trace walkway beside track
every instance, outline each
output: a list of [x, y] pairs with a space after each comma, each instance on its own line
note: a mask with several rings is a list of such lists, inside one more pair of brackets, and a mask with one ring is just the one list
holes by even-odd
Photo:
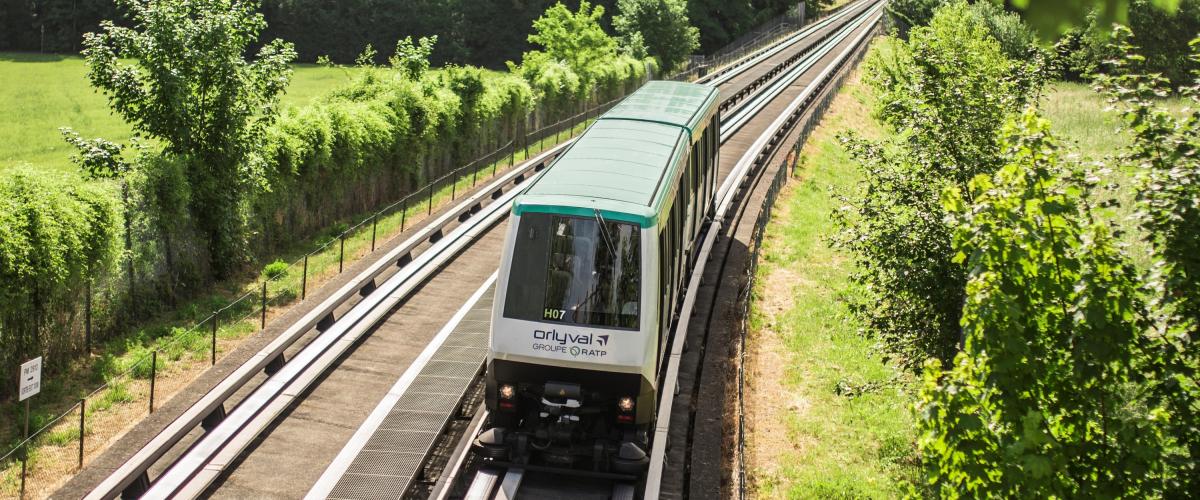
[[[281, 418], [206, 493], [214, 498], [299, 498], [306, 495], [343, 448], [427, 345], [432, 341], [468, 295], [494, 272], [504, 233], [503, 222], [450, 262], [406, 301], [396, 308], [357, 345]], [[485, 329], [481, 340], [486, 347]]]
[[309, 492], [308, 498], [355, 499], [402, 498], [416, 480], [420, 480], [423, 464], [450, 421], [461, 413], [460, 402], [482, 369], [486, 357], [495, 279], [494, 273], [459, 310], [404, 373], [338, 455]]

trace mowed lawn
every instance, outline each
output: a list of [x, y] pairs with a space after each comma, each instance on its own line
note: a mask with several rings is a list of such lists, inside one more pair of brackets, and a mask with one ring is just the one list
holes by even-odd
[[[80, 57], [70, 56], [0, 52], [0, 175], [7, 169], [24, 164], [39, 168], [73, 171], [75, 167], [69, 160], [72, 150], [62, 139], [59, 128], [65, 126], [73, 128], [85, 137], [99, 137], [126, 144], [132, 135], [131, 129], [117, 116], [111, 113], [106, 98], [89, 85], [85, 63]], [[349, 81], [358, 70], [354, 68], [330, 68], [313, 65], [295, 65], [292, 82], [282, 100], [285, 105], [302, 105], [333, 88]]]

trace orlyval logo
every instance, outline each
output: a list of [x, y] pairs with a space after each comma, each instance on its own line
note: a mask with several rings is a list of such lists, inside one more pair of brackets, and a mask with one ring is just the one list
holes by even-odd
[[549, 331], [543, 330], [534, 330], [533, 335], [534, 339], [554, 342], [560, 345], [572, 344], [586, 346], [598, 346], [602, 347], [607, 346], [609, 339], [609, 335], [580, 334], [565, 332], [560, 332], [555, 329]]

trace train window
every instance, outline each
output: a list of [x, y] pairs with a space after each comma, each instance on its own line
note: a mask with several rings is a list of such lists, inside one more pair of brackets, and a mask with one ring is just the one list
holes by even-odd
[[505, 317], [533, 321], [549, 321], [613, 328], [638, 328], [640, 288], [640, 228], [632, 224], [605, 220], [600, 216], [590, 218], [528, 213], [522, 216], [514, 249], [505, 305]]
[[668, 311], [671, 306], [670, 279], [668, 263], [670, 262], [670, 251], [666, 224], [664, 224], [662, 229], [659, 234], [659, 287], [660, 291], [659, 302], [659, 316], [660, 322], [659, 331], [664, 333], [668, 325], [669, 320]]

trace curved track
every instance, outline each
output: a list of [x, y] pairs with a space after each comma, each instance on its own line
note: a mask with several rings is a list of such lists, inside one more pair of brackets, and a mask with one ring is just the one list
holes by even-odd
[[[503, 241], [498, 225], [519, 185], [549, 163], [564, 144], [480, 189], [373, 262], [360, 264], [356, 276], [301, 317], [293, 319], [274, 340], [229, 368], [223, 377], [122, 461], [69, 484], [62, 496], [81, 491], [91, 498], [111, 498], [124, 493], [158, 496], [296, 497], [310, 485], [340, 479], [329, 474], [341, 459], [343, 474], [354, 464], [339, 444], [354, 440], [361, 431], [355, 424], [371, 417], [401, 384], [388, 387], [398, 370], [420, 378], [434, 355], [431, 349], [441, 335], [448, 308], [458, 303], [466, 290], [486, 289]], [[805, 37], [795, 37], [752, 57], [760, 60], [712, 79], [726, 97], [730, 133], [722, 137], [720, 176], [727, 179], [718, 195], [731, 224], [719, 216], [704, 244], [707, 253], [717, 235], [735, 234], [745, 213], [744, 193], [751, 192], [763, 170], [752, 165], [770, 156], [772, 127], [788, 129], [776, 119], [819, 77], [821, 68], [830, 68], [853, 37], [875, 23], [879, 2], [863, 0], [804, 30]], [[460, 470], [465, 448], [445, 436], [433, 439], [422, 456], [404, 457], [417, 465], [402, 481], [396, 480], [394, 494], [449, 493], [454, 489], [448, 477], [468, 477], [469, 459]], [[468, 379], [457, 398], [438, 429], [467, 437], [480, 418], [470, 419], [472, 385]], [[713, 325], [710, 305], [707, 322], [682, 323], [688, 334], [675, 339], [671, 370], [686, 374], [682, 338], [703, 345]], [[524, 471], [522, 497], [537, 497], [540, 490], [562, 495], [563, 481], [540, 471]], [[685, 427], [684, 442], [690, 441], [694, 425], [669, 426], [680, 405], [664, 400], [663, 437], [656, 437], [654, 451], [659, 464], [672, 448], [658, 444]], [[709, 274], [710, 265], [696, 269], [685, 307], [704, 302], [700, 276]], [[571, 485], [603, 484], [605, 498], [623, 496], [627, 488], [599, 478], [595, 481], [570, 481]], [[712, 255], [722, 277], [733, 243]], [[658, 496], [656, 487], [667, 484], [652, 472], [648, 496]], [[336, 484], [309, 492], [315, 496], [329, 496]], [[684, 396], [699, 388], [681, 377]], [[385, 491], [369, 490], [365, 497], [377, 497]], [[570, 493], [588, 499], [586, 491]]]

